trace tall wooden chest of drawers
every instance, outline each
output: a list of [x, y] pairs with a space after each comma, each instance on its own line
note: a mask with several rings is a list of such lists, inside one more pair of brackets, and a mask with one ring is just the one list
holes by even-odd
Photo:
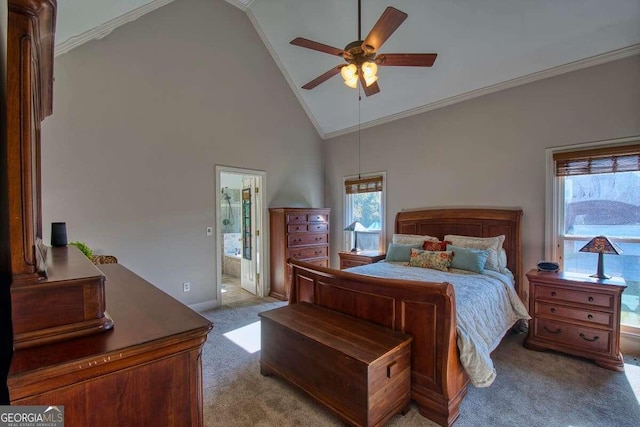
[[623, 278], [616, 278], [605, 280], [598, 280], [584, 274], [561, 272], [557, 273], [532, 270], [527, 273], [530, 286], [530, 297], [529, 312], [532, 318], [529, 327], [528, 335], [524, 343], [525, 347], [534, 350], [542, 350], [551, 349], [594, 360], [599, 366], [620, 371], [624, 370], [623, 356], [620, 352], [620, 321], [621, 295], [626, 286]]
[[322, 266], [328, 267], [329, 259], [330, 208], [270, 208], [270, 296], [283, 300], [288, 299], [290, 286], [291, 272], [286, 262], [288, 258], [292, 258]]

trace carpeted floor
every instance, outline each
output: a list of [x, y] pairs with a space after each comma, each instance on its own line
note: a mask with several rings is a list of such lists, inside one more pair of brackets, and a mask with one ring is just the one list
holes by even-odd
[[[492, 355], [499, 376], [491, 387], [479, 389], [469, 386], [468, 393], [461, 406], [456, 427], [479, 426], [568, 426], [600, 427], [604, 426], [633, 427], [640, 425], [640, 366], [626, 364], [624, 373], [613, 372], [599, 367], [589, 361], [551, 352], [534, 352], [522, 348], [523, 335], [509, 335]], [[261, 300], [256, 298], [251, 305], [235, 308], [223, 308], [202, 313], [215, 324], [203, 349], [204, 414], [206, 426], [242, 427], [247, 426], [338, 426], [343, 424], [335, 416], [301, 392], [276, 377], [262, 377], [259, 372], [259, 351], [250, 353], [223, 335], [260, 320], [257, 313], [282, 306], [285, 303], [270, 299]], [[413, 404], [411, 411], [404, 416], [397, 415], [390, 420], [387, 426], [436, 426], [436, 424], [422, 417]], [[249, 335], [255, 335], [256, 328], [249, 327]]]

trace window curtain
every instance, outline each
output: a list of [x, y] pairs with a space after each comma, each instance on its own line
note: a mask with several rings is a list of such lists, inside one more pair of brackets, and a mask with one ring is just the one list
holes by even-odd
[[555, 176], [562, 176], [611, 173], [619, 172], [640, 171], [640, 145], [630, 145], [626, 146], [608, 147], [596, 149], [554, 153], [553, 158], [555, 165]]
[[370, 177], [355, 179], [345, 180], [345, 194], [356, 194], [374, 192], [381, 192], [383, 188], [383, 176], [374, 176]]

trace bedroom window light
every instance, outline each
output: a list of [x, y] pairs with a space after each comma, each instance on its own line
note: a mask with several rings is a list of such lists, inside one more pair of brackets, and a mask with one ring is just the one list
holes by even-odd
[[597, 263], [597, 255], [579, 251], [593, 236], [604, 235], [623, 249], [622, 255], [604, 255], [608, 275], [623, 277], [628, 285], [622, 295], [621, 322], [624, 332], [640, 335], [640, 138], [631, 138], [626, 140], [611, 141], [605, 145], [600, 144], [547, 150], [548, 177], [547, 189], [548, 193], [547, 220], [547, 258], [557, 260], [565, 271], [592, 274]]
[[[363, 225], [365, 231], [358, 231], [358, 245], [361, 250], [368, 250], [385, 251], [385, 220], [384, 215], [385, 187], [386, 175], [384, 171], [379, 173], [356, 176], [344, 177], [344, 224], [347, 225], [357, 221]], [[353, 233], [345, 231], [342, 250], [349, 252], [353, 247]]]

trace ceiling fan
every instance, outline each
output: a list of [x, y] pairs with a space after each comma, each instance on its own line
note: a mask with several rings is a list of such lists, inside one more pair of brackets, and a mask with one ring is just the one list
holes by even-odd
[[346, 45], [344, 50], [300, 37], [293, 39], [290, 44], [342, 57], [348, 63], [336, 66], [313, 80], [301, 87], [310, 90], [323, 83], [340, 72], [348, 87], [356, 88], [359, 81], [367, 97], [373, 95], [380, 91], [377, 81], [377, 66], [400, 66], [431, 67], [435, 61], [437, 54], [433, 53], [395, 53], [379, 54], [378, 51], [383, 44], [404, 21], [408, 15], [401, 11], [392, 7], [387, 7], [365, 39], [361, 39], [361, 0], [358, 0], [358, 39]]

